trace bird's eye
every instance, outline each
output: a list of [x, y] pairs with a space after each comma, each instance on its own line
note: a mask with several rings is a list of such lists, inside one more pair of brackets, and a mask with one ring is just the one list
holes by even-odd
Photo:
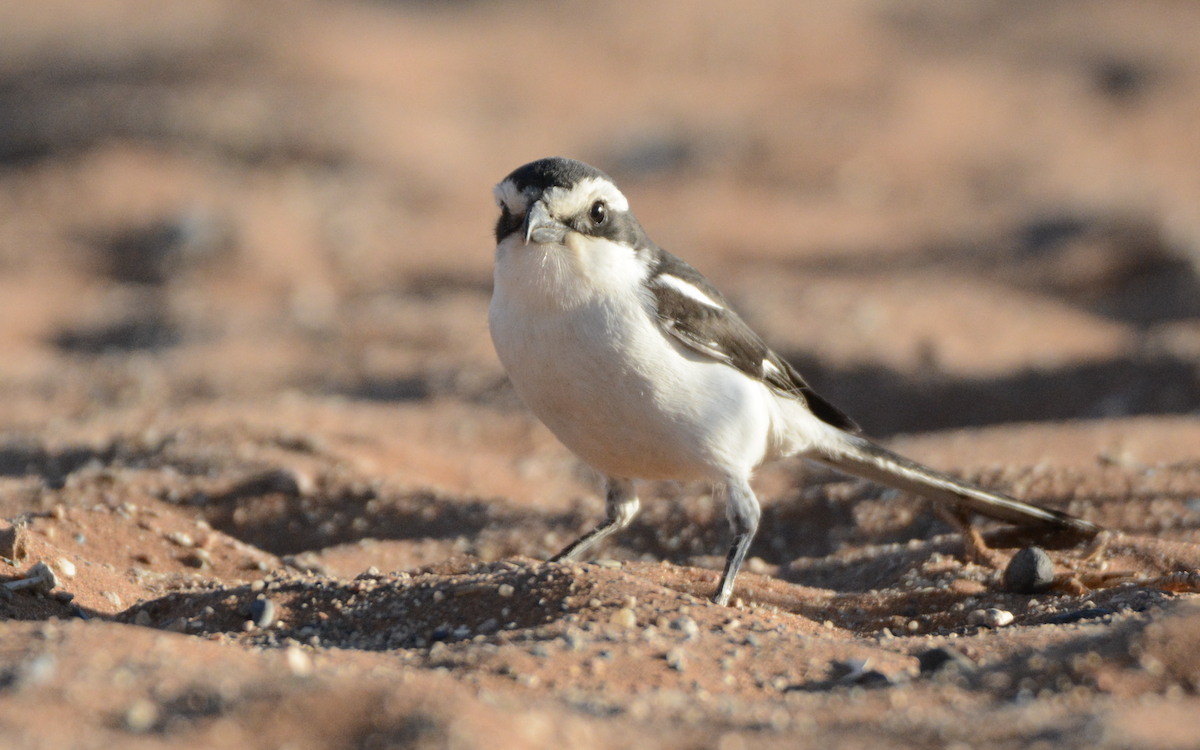
[[591, 221], [596, 225], [601, 225], [607, 220], [607, 209], [603, 201], [596, 201], [592, 206], [589, 213]]

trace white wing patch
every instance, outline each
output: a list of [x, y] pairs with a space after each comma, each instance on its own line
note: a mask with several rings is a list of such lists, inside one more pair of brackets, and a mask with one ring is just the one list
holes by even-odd
[[688, 298], [703, 305], [723, 311], [727, 307], [694, 285], [678, 277], [667, 274], [661, 274], [655, 278], [655, 283], [671, 288]]

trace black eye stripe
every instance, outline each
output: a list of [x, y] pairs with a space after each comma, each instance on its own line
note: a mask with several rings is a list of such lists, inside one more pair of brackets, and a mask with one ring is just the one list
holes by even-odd
[[511, 213], [506, 205], [501, 205], [501, 212], [496, 224], [495, 229], [496, 242], [499, 242], [509, 235], [519, 230], [524, 222], [524, 218], [518, 214]]

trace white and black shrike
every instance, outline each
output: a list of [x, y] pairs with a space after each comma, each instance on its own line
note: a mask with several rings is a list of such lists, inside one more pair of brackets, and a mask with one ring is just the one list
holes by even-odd
[[731, 308], [719, 291], [692, 266], [655, 245], [632, 214], [627, 199], [608, 176], [587, 164], [564, 158], [547, 158], [521, 166], [493, 190], [500, 210], [489, 325], [495, 349], [521, 399], [571, 451], [606, 477], [606, 521], [552, 558], [574, 560], [599, 541], [629, 525], [640, 507], [633, 480], [707, 480], [725, 488], [733, 541], [713, 602], [728, 604], [738, 571], [759, 525], [760, 508], [749, 482], [754, 469], [768, 460], [798, 455], [851, 474], [1000, 520], [1088, 537], [1099, 531], [1093, 524], [964, 483], [901, 457], [860, 436], [855, 422], [813, 391], [791, 365], [770, 349]]

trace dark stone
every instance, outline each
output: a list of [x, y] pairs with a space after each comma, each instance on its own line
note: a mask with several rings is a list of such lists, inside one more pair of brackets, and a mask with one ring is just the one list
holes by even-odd
[[1048, 624], [1068, 624], [1090, 619], [1096, 619], [1104, 616], [1113, 614], [1113, 610], [1108, 608], [1100, 607], [1095, 607], [1061, 613], [1053, 616], [1044, 621]]
[[968, 673], [974, 671], [975, 665], [968, 658], [957, 652], [949, 649], [939, 647], [922, 652], [917, 655], [920, 673], [924, 675], [929, 675], [944, 671], [955, 670], [961, 673]]
[[1049, 589], [1054, 579], [1054, 565], [1048, 554], [1040, 547], [1029, 547], [1021, 550], [1014, 555], [1004, 572], [1003, 581], [1004, 588], [1011, 592], [1021, 594], [1034, 594], [1041, 593]]
[[250, 605], [250, 619], [260, 628], [268, 628], [275, 623], [277, 608], [273, 601], [268, 599], [257, 599]]

